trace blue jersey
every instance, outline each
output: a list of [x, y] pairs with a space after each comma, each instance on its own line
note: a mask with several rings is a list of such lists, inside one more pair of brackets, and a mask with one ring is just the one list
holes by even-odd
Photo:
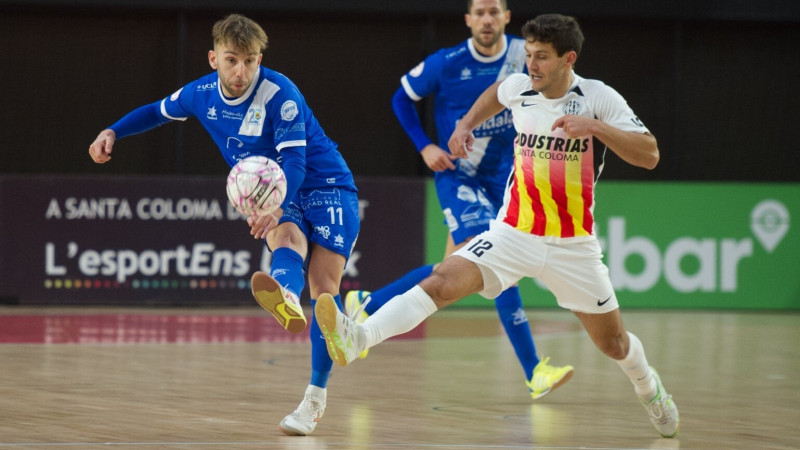
[[282, 150], [291, 148], [300, 152], [287, 152], [293, 158], [304, 158], [305, 175], [299, 190], [338, 187], [356, 191], [352, 174], [334, 142], [328, 138], [295, 84], [284, 75], [262, 66], [257, 77], [243, 96], [232, 99], [225, 97], [218, 82], [218, 74], [214, 72], [187, 84], [182, 88], [161, 102], [160, 111], [165, 118], [173, 120], [185, 120], [191, 116], [196, 117], [211, 136], [228, 164], [232, 166], [239, 160], [252, 155], [266, 156], [277, 161], [283, 166], [286, 162], [281, 154]]
[[[524, 39], [504, 34], [503, 39], [504, 49], [496, 55], [488, 57], [478, 53], [471, 38], [456, 46], [440, 50], [432, 54], [401, 78], [401, 82], [406, 94], [416, 102], [431, 94], [435, 94], [434, 112], [439, 146], [447, 151], [447, 143], [458, 121], [463, 117], [483, 91], [497, 81], [501, 81], [513, 73], [527, 72], [525, 61]], [[458, 160], [457, 169], [465, 175], [501, 179], [503, 183], [510, 172], [513, 156], [513, 144], [515, 133], [509, 110], [505, 110], [474, 130], [476, 140], [468, 160]]]

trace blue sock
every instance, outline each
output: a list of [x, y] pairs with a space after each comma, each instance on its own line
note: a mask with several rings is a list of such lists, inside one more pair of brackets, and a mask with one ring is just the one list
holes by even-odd
[[270, 274], [280, 285], [294, 293], [299, 298], [304, 287], [303, 259], [298, 253], [291, 249], [287, 248], [278, 248], [273, 252], [270, 270]]
[[[315, 306], [317, 300], [311, 299], [312, 313], [309, 335], [311, 343], [311, 377], [310, 384], [322, 388], [326, 388], [327, 383], [333, 363], [327, 351], [325, 340], [316, 321], [315, 317], [313, 313]], [[336, 295], [334, 299], [339, 309], [343, 310], [340, 295]]]
[[432, 273], [433, 265], [425, 265], [412, 270], [400, 278], [389, 284], [370, 294], [371, 299], [365, 308], [366, 314], [372, 314], [395, 296], [404, 293], [416, 285]]
[[514, 286], [502, 292], [495, 300], [496, 309], [510, 341], [521, 364], [526, 376], [526, 380], [530, 380], [532, 376], [533, 370], [539, 361], [527, 317], [522, 306], [522, 302], [518, 287]]

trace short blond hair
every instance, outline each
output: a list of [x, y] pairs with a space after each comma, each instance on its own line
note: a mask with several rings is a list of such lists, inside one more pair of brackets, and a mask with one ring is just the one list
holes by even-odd
[[231, 14], [215, 23], [212, 30], [212, 34], [214, 46], [221, 45], [228, 45], [234, 49], [243, 51], [260, 53], [267, 48], [268, 42], [268, 38], [262, 27], [252, 20], [242, 15], [236, 14]]

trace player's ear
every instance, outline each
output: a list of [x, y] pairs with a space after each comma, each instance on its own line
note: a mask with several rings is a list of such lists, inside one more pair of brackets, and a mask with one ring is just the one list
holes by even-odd
[[577, 53], [573, 50], [572, 50], [567, 53], [565, 61], [570, 65], [574, 65], [577, 59]]
[[215, 50], [209, 50], [208, 55], [208, 57], [209, 63], [212, 69], [217, 70], [217, 66], [216, 55], [214, 51]]
[[261, 65], [262, 60], [263, 56], [263, 53], [259, 53], [258, 60], [258, 65]]

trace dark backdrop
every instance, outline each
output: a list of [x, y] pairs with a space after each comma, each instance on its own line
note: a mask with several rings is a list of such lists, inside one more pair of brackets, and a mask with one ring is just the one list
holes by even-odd
[[[3, 125], [4, 155], [0, 173], [173, 174], [224, 174], [228, 168], [197, 122], [178, 123], [118, 141], [111, 164], [94, 166], [86, 151], [98, 132], [132, 109], [167, 96], [184, 83], [209, 72], [206, 53], [211, 46], [210, 29], [214, 21], [229, 12], [242, 12], [261, 23], [271, 40], [263, 64], [287, 74], [299, 86], [329, 135], [338, 142], [356, 176], [416, 176], [429, 174], [392, 114], [390, 100], [401, 75], [438, 47], [454, 45], [468, 36], [463, 17], [466, 1], [372, 1], [72, 0], [16, 1], [0, 0], [0, 35], [5, 48], [0, 80], [5, 92], [0, 117]], [[557, 3], [558, 12], [577, 16], [588, 39], [575, 71], [584, 77], [600, 79], [620, 91], [660, 142], [662, 161], [654, 172], [633, 168], [610, 156], [607, 161], [604, 179], [639, 179], [800, 182], [800, 149], [794, 132], [800, 122], [800, 98], [794, 89], [800, 74], [797, 48], [800, 43], [800, 8], [794, 0], [749, 2], [708, 0], [659, 2], [565, 0]], [[554, 12], [555, 3], [508, 1], [512, 14], [511, 32], [517, 33], [524, 20], [543, 12]], [[421, 101], [420, 113], [431, 128], [430, 104]]]

